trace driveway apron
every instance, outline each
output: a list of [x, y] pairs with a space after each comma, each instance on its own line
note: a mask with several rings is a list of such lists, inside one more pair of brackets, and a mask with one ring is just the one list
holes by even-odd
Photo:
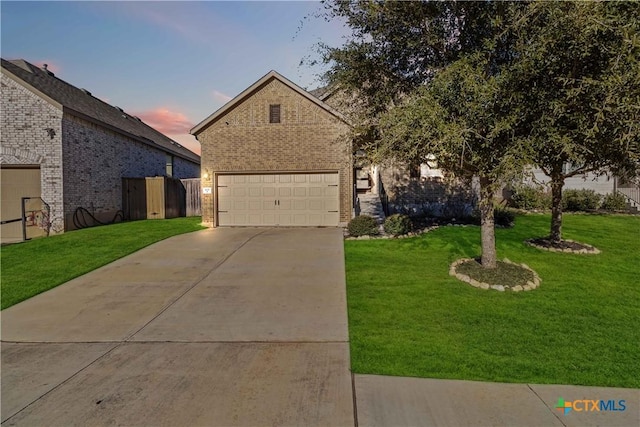
[[355, 424], [349, 360], [344, 262], [341, 229], [253, 228], [217, 228], [170, 238], [3, 311], [2, 317], [2, 425], [299, 425], [338, 426]]

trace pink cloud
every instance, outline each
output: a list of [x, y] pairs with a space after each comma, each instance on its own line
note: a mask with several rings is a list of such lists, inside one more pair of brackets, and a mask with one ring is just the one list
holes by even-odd
[[232, 99], [232, 97], [221, 92], [216, 90], [213, 90], [212, 94], [215, 101], [221, 104], [225, 104]]
[[183, 113], [171, 111], [169, 109], [160, 107], [154, 110], [136, 113], [131, 114], [137, 116], [147, 124], [162, 133], [168, 135], [173, 135], [188, 134], [190, 130], [194, 125]]
[[46, 60], [36, 61], [33, 64], [40, 68], [44, 68], [44, 64], [47, 64], [47, 69], [55, 74], [59, 73], [61, 71], [62, 67], [54, 62], [55, 61], [44, 59]]

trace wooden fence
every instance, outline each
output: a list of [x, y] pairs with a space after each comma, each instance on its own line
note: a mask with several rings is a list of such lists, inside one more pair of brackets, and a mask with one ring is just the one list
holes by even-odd
[[186, 217], [195, 216], [201, 216], [201, 182], [200, 178], [192, 178], [190, 179], [181, 179], [182, 185], [184, 186], [186, 198]]
[[125, 220], [154, 219], [160, 219], [200, 215], [200, 179], [192, 179], [182, 180], [165, 177], [148, 177], [146, 178], [123, 178], [123, 211]]

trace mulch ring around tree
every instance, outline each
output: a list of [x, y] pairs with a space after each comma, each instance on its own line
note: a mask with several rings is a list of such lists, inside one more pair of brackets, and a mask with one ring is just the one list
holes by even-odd
[[600, 250], [590, 245], [584, 243], [576, 242], [572, 240], [562, 240], [558, 242], [554, 242], [548, 238], [537, 238], [533, 239], [525, 240], [525, 244], [543, 250], [555, 252], [561, 252], [579, 254], [599, 254]]
[[503, 292], [509, 290], [514, 292], [527, 291], [535, 289], [540, 285], [541, 280], [537, 273], [525, 264], [520, 264], [512, 262], [506, 258], [502, 261], [497, 261], [497, 267], [492, 269], [483, 268], [479, 259], [458, 259], [451, 264], [449, 274], [464, 282], [481, 289], [491, 289]]

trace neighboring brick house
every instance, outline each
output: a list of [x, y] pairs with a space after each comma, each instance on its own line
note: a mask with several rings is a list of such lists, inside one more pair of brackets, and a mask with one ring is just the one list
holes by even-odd
[[347, 138], [349, 126], [342, 114], [276, 72], [271, 71], [217, 111], [193, 128], [191, 132], [200, 141], [202, 148], [202, 208], [203, 222], [209, 226], [256, 225], [338, 226], [346, 224], [352, 216], [353, 202], [353, 173], [351, 143]]
[[[7, 61], [2, 59], [1, 91], [2, 105], [0, 164], [2, 168], [2, 219], [19, 214], [19, 196], [41, 197], [51, 208], [51, 219], [53, 232], [73, 229], [72, 217], [77, 207], [83, 207], [101, 219], [112, 218], [122, 207], [122, 177], [172, 176], [178, 178], [200, 177], [200, 160], [198, 156], [131, 115], [92, 96], [90, 92], [73, 86], [57, 78], [49, 71], [37, 67], [23, 60]], [[2, 226], [3, 240], [16, 232], [15, 227]]]

